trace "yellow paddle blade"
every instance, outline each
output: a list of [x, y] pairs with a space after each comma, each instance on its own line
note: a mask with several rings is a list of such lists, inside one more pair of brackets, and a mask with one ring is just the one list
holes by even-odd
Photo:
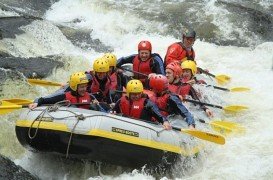
[[61, 86], [61, 84], [60, 83], [48, 81], [39, 79], [26, 79], [29, 81], [27, 82], [33, 85], [50, 86]]
[[213, 121], [209, 123], [213, 129], [214, 130], [222, 134], [226, 134], [225, 135], [232, 133], [243, 133], [245, 132], [245, 128], [239, 124], [237, 123], [226, 121], [219, 121], [215, 120], [217, 121]]
[[232, 78], [226, 75], [216, 75], [215, 78], [220, 85], [223, 85], [229, 82], [230, 82], [231, 79]]
[[0, 103], [0, 107], [3, 106], [11, 106], [9, 105], [13, 106], [11, 105], [17, 105], [15, 104], [14, 103], [3, 100], [1, 100]]
[[251, 88], [243, 87], [233, 87], [235, 88], [231, 88], [230, 91], [233, 92], [238, 92], [249, 91], [250, 89]]
[[232, 129], [229, 128], [221, 125], [210, 123], [212, 129], [217, 132], [223, 135], [226, 135], [232, 133]]
[[216, 143], [217, 144], [221, 144], [221, 145], [225, 144], [225, 138], [222, 136], [206, 132], [198, 130], [186, 129], [181, 129], [181, 132], [183, 132], [191, 135], [200, 139]]
[[0, 114], [5, 114], [13, 111], [17, 109], [21, 109], [22, 107], [22, 105], [18, 105], [11, 103], [3, 101], [1, 101], [0, 112]]
[[33, 103], [33, 100], [28, 99], [24, 99], [15, 98], [11, 99], [3, 99], [2, 101], [8, 102], [19, 105], [27, 105]]
[[235, 113], [248, 109], [248, 107], [247, 106], [237, 105], [233, 105], [224, 107], [223, 106], [223, 110], [227, 113]]

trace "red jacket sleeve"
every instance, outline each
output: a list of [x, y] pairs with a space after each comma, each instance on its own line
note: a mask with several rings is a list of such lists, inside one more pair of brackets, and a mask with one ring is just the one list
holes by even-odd
[[183, 50], [181, 46], [177, 43], [173, 43], [175, 44], [170, 45], [167, 50], [167, 52], [165, 58], [165, 63], [166, 67], [169, 63], [176, 61], [178, 61], [180, 65], [182, 58], [183, 60], [182, 54]]

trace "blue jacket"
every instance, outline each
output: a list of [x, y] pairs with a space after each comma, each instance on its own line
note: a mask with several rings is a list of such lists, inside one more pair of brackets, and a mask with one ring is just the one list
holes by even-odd
[[188, 125], [194, 125], [195, 127], [195, 122], [192, 115], [188, 110], [182, 103], [178, 96], [173, 94], [170, 94], [169, 98], [167, 102], [167, 106], [168, 106], [167, 108], [169, 113], [179, 114], [183, 117], [186, 118], [186, 123], [187, 121]]

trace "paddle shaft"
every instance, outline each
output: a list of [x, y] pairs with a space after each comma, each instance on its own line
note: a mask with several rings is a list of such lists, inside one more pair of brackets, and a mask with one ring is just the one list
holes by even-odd
[[181, 128], [173, 127], [172, 125], [172, 129], [179, 131], [181, 131]]
[[120, 69], [134, 73], [147, 77], [149, 76], [146, 74], [135, 71], [131, 70], [126, 68], [120, 67]]
[[211, 85], [206, 85], [206, 87], [213, 87], [213, 88], [225, 91], [228, 91], [229, 93], [230, 89], [229, 89], [217, 86]]
[[215, 75], [208, 72], [199, 67], [197, 67], [198, 71], [200, 72], [208, 75], [215, 78], [216, 76]]
[[182, 99], [185, 101], [198, 104], [203, 105], [204, 105], [216, 108], [223, 109], [223, 107], [218, 105], [211, 104], [207, 103], [194, 100], [188, 99], [184, 98], [186, 99]]

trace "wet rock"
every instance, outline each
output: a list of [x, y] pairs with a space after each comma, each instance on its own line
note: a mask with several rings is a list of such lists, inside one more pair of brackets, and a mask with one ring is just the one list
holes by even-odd
[[25, 77], [24, 78], [23, 74], [18, 71], [9, 70], [3, 69], [0, 68], [0, 85], [1, 85], [8, 79], [10, 79], [16, 81], [20, 80], [24, 81]]
[[0, 58], [4, 57], [8, 57], [11, 56], [7, 53], [0, 50]]
[[[28, 24], [29, 24], [34, 20], [42, 20], [41, 16], [44, 14], [47, 9], [51, 6], [54, 1], [52, 2], [51, 0], [45, 1], [41, 0], [31, 1], [21, 0], [23, 1], [3, 0], [2, 0], [0, 4], [0, 8], [5, 11], [13, 12], [18, 14], [19, 16], [4, 17], [0, 17], [0, 39], [7, 38], [15, 38], [15, 34], [19, 35], [20, 34], [24, 33], [25, 32], [19, 28]], [[23, 9], [24, 11], [20, 10], [18, 9]]]
[[16, 164], [7, 158], [1, 155], [0, 156], [0, 179], [3, 180], [23, 179], [26, 180], [34, 180], [38, 179], [38, 178], [32, 175], [21, 167], [16, 165], [14, 165]]
[[[97, 52], [112, 52], [113, 48], [104, 44], [98, 39], [92, 39], [90, 35], [92, 33], [90, 32], [78, 29], [74, 29], [69, 27], [59, 26], [57, 26], [62, 32], [66, 37], [69, 40], [76, 46], [80, 47], [83, 49], [91, 50], [92, 49], [96, 51]], [[0, 18], [0, 39], [7, 38], [15, 38], [17, 34], [18, 35], [24, 33], [24, 31], [19, 27], [25, 26], [30, 23], [34, 20], [43, 20], [38, 17], [26, 16], [27, 15], [23, 16], [5, 17]]]
[[[228, 9], [231, 13], [235, 14], [237, 19], [241, 21], [237, 21], [238, 25], [241, 25], [241, 22], [248, 22], [250, 23], [245, 25], [248, 27], [246, 28], [251, 30], [251, 33], [253, 33], [260, 36], [263, 40], [268, 41], [272, 41], [273, 33], [273, 21], [272, 14], [261, 10], [256, 7], [248, 7], [248, 5], [240, 2], [237, 3], [233, 2], [227, 2], [218, 0], [216, 3], [221, 6], [225, 6], [225, 9]], [[249, 37], [253, 36], [249, 33]]]
[[[35, 0], [31, 1], [27, 0], [19, 0], [21, 1], [15, 0], [1, 0], [0, 7], [3, 10], [8, 11], [12, 11], [17, 13], [21, 15], [26, 15], [26, 14], [38, 17], [42, 17], [46, 11], [50, 8], [52, 4], [58, 1], [59, 0]], [[23, 8], [23, 12], [22, 10]]]
[[44, 78], [50, 75], [55, 69], [60, 68], [64, 66], [64, 63], [58, 60], [59, 57], [55, 56], [39, 57], [26, 58], [16, 57], [8, 56], [10, 57], [1, 57], [0, 55], [0, 67], [6, 69], [21, 73], [26, 77], [33, 77], [34, 73], [36, 76], [36, 78]]
[[113, 50], [113, 48], [104, 44], [98, 39], [92, 39], [90, 35], [91, 33], [90, 31], [86, 31], [78, 29], [74, 29], [69, 27], [62, 26], [58, 26], [58, 27], [67, 38], [68, 39], [75, 45], [82, 48], [83, 49], [92, 49], [96, 51], [97, 52], [101, 52], [103, 53], [108, 52], [112, 52]]
[[18, 35], [24, 33], [24, 31], [19, 28], [22, 26], [24, 26], [32, 22], [33, 20], [32, 18], [22, 17], [17, 16], [19, 17], [13, 16], [15, 17], [1, 17], [0, 20], [0, 39], [7, 38], [15, 38], [16, 33]]

